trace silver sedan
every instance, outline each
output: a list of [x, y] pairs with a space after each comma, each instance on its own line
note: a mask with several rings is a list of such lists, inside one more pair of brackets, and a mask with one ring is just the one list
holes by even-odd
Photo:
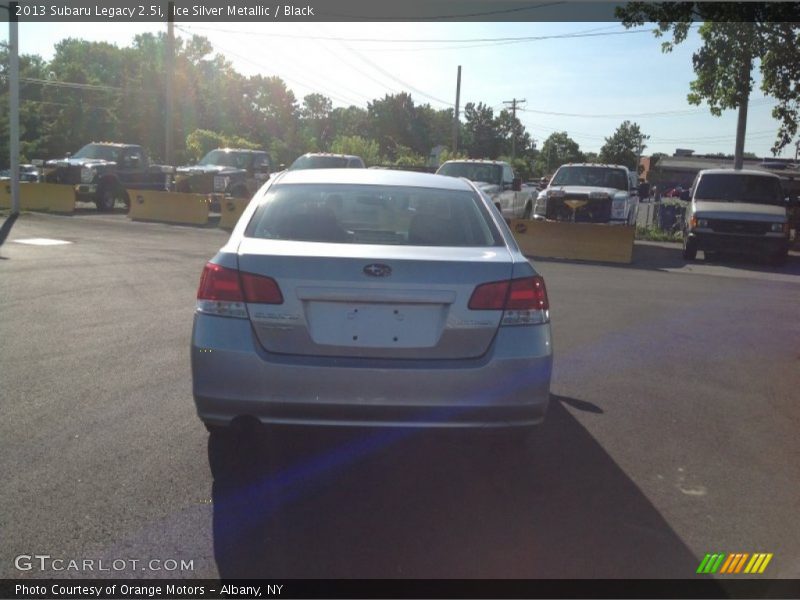
[[548, 403], [552, 364], [552, 347], [548, 298], [543, 280], [520, 252], [502, 217], [468, 180], [419, 173], [357, 169], [321, 169], [284, 172], [272, 178], [254, 197], [224, 246], [204, 268], [198, 290], [191, 346], [193, 392], [199, 417], [213, 433], [241, 419], [271, 424], [292, 424], [439, 427], [517, 427], [518, 433], [543, 420]]

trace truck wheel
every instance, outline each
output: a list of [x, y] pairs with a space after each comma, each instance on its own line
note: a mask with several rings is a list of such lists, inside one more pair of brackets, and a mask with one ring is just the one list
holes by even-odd
[[230, 191], [232, 197], [239, 198], [247, 198], [249, 194], [247, 188], [243, 186], [237, 186]]
[[688, 261], [695, 261], [697, 253], [697, 249], [696, 242], [688, 238], [687, 234], [684, 232], [683, 241], [683, 258]]
[[787, 262], [788, 256], [788, 250], [784, 250], [774, 254], [770, 257], [770, 264], [774, 266], [783, 266]]
[[525, 206], [523, 213], [522, 218], [527, 220], [531, 218], [532, 212], [532, 205], [531, 201], [528, 201]]
[[116, 204], [117, 199], [120, 199], [124, 201], [124, 197], [119, 193], [118, 189], [112, 186], [105, 186], [99, 190], [98, 189], [96, 204], [98, 211], [107, 212], [112, 212]]

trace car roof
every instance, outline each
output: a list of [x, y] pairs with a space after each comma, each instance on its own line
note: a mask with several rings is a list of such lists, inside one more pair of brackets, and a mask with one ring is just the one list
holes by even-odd
[[141, 145], [137, 144], [118, 143], [114, 142], [108, 142], [102, 141], [100, 142], [94, 141], [89, 143], [85, 145], [97, 145], [114, 147], [119, 148], [141, 147]]
[[266, 154], [266, 151], [262, 150], [247, 149], [233, 148], [218, 148], [214, 151], [220, 151], [228, 153], [234, 152], [241, 153], [251, 153]]
[[336, 157], [350, 159], [354, 159], [363, 160], [360, 156], [334, 153], [310, 152], [305, 154], [301, 156], [308, 157]]
[[446, 190], [472, 190], [471, 186], [465, 179], [418, 172], [394, 170], [352, 169], [340, 169], [302, 169], [284, 172], [275, 179], [275, 184], [343, 184], [366, 185], [379, 185], [432, 188]]
[[763, 170], [753, 169], [742, 169], [736, 170], [731, 168], [727, 169], [706, 169], [698, 172], [699, 176], [710, 174], [719, 175], [738, 174], [769, 177], [777, 179], [781, 178], [777, 175]]
[[569, 166], [592, 167], [615, 168], [629, 170], [626, 166], [622, 165], [615, 164], [597, 163], [565, 163], [558, 168]]
[[451, 159], [442, 164], [457, 163], [468, 163], [481, 164], [504, 165], [509, 165], [509, 163], [505, 161], [492, 160], [486, 159]]

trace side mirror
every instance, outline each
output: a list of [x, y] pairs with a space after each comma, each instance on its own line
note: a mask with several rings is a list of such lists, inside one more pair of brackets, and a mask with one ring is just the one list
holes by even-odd
[[500, 203], [498, 202], [494, 202], [494, 205], [501, 214], [502, 214], [502, 208]]
[[511, 189], [516, 192], [517, 192], [521, 191], [522, 187], [522, 181], [520, 177], [515, 177], [512, 181], [511, 185]]
[[66, 152], [65, 155], [66, 158], [70, 158], [72, 155], [72, 153], [70, 152]]
[[279, 166], [279, 170], [281, 171], [286, 170], [286, 165], [283, 163], [282, 162]]
[[800, 200], [796, 197], [788, 197], [784, 199], [786, 203], [788, 208], [797, 208], [800, 204]]
[[686, 201], [690, 201], [691, 199], [690, 190], [682, 190], [680, 193], [680, 199]]

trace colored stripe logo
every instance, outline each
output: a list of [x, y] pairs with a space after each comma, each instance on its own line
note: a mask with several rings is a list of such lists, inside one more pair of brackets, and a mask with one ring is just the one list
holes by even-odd
[[762, 574], [773, 557], [773, 553], [733, 553], [729, 554], [723, 553], [714, 553], [712, 554], [706, 554], [698, 567], [696, 573], [701, 574]]

